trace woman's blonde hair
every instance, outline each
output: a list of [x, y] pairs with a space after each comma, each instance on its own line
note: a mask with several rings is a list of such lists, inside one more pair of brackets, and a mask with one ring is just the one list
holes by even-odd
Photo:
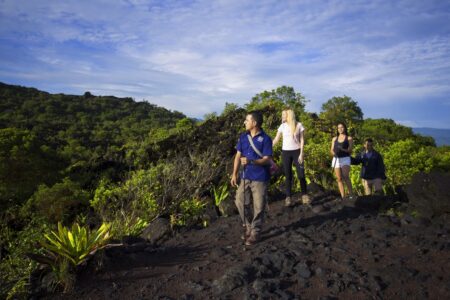
[[294, 111], [291, 109], [286, 109], [284, 110], [286, 113], [286, 122], [291, 130], [292, 136], [293, 134], [294, 139], [296, 139], [296, 135], [295, 137], [296, 132], [297, 122], [296, 120]]

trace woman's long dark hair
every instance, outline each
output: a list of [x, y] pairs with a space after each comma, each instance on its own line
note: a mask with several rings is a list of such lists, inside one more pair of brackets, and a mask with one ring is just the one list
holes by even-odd
[[[348, 135], [347, 127], [343, 122], [339, 122], [337, 125], [337, 126], [342, 125], [344, 128], [344, 133], [347, 137]], [[337, 129], [336, 134], [337, 138], [339, 136], [339, 132]]]

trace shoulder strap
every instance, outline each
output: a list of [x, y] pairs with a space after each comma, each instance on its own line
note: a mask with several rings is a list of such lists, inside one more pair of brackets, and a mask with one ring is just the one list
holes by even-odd
[[248, 134], [247, 133], [247, 137], [253, 150], [262, 158], [263, 156], [261, 152], [257, 149], [253, 142], [252, 137]]

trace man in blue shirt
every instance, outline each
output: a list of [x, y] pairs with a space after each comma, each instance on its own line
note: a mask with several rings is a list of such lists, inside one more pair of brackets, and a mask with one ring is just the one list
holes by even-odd
[[[264, 222], [264, 212], [266, 204], [267, 185], [270, 178], [269, 167], [270, 161], [272, 154], [272, 140], [262, 129], [263, 117], [260, 112], [254, 111], [248, 113], [244, 122], [246, 130], [246, 132], [241, 134], [236, 147], [237, 153], [234, 159], [233, 173], [230, 184], [234, 187], [238, 186], [235, 203], [238, 209], [242, 222], [246, 227], [246, 231], [244, 237], [246, 245], [253, 245], [259, 240], [261, 229]], [[240, 183], [238, 185], [238, 174], [241, 164], [243, 167]], [[250, 196], [253, 200], [253, 212], [249, 212]], [[249, 137], [253, 142], [254, 146], [262, 155], [262, 157], [253, 149]]]
[[374, 188], [376, 194], [383, 194], [382, 185], [384, 180], [386, 180], [385, 170], [385, 166], [381, 154], [376, 151], [373, 147], [373, 141], [370, 137], [365, 140], [364, 146], [365, 150], [358, 155], [353, 159], [353, 164], [362, 164], [360, 176], [362, 180], [366, 196], [367, 195], [371, 195]]

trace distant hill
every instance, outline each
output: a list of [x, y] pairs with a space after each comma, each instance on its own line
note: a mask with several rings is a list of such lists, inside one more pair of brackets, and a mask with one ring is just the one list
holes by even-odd
[[32, 88], [5, 84], [0, 82], [0, 212], [3, 205], [8, 205], [15, 202], [22, 203], [30, 197], [39, 185], [44, 184], [51, 186], [66, 177], [78, 183], [85, 189], [95, 188], [95, 182], [104, 177], [117, 180], [137, 164], [143, 164], [142, 159], [147, 159], [146, 147], [159, 138], [164, 138], [172, 128], [176, 127], [178, 121], [185, 118], [184, 114], [166, 109], [144, 101], [139, 103], [131, 98], [120, 98], [112, 96], [96, 96], [88, 92], [81, 95], [52, 94]]
[[450, 146], [450, 129], [446, 129], [426, 128], [412, 128], [414, 132], [414, 133], [419, 134], [425, 136], [429, 136], [433, 137], [435, 141], [437, 146], [441, 146], [445, 145]]

